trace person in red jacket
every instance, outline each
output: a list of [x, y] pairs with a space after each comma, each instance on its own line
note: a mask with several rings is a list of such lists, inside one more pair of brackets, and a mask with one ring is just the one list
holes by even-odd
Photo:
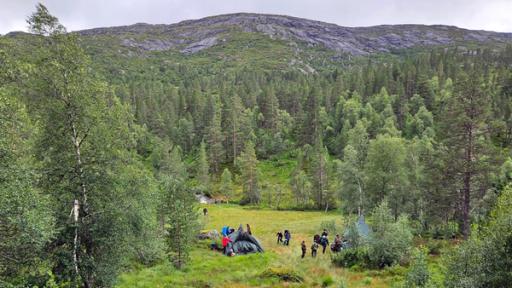
[[222, 240], [222, 244], [224, 253], [226, 253], [226, 249], [227, 245], [231, 242], [231, 239], [229, 237], [225, 236], [224, 236]]

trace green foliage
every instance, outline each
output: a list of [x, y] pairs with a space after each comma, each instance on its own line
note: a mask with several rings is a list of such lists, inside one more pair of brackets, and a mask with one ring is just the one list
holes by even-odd
[[396, 222], [393, 219], [392, 213], [388, 206], [386, 200], [373, 210], [372, 217], [373, 220], [371, 237], [369, 243], [369, 256], [373, 266], [381, 268], [385, 266], [390, 266], [401, 263], [401, 261], [405, 260], [412, 245], [412, 240], [413, 236], [410, 230], [409, 223], [407, 216], [400, 216]]
[[260, 275], [260, 277], [267, 278], [275, 277], [282, 281], [291, 282], [295, 282], [299, 283], [303, 282], [304, 278], [301, 274], [294, 270], [286, 267], [271, 267], [263, 271]]
[[423, 247], [419, 247], [421, 248], [417, 248], [413, 251], [412, 258], [412, 263], [407, 274], [406, 279], [405, 286], [413, 288], [418, 287], [427, 287], [430, 277], [430, 272], [428, 271], [427, 258], [427, 249]]
[[196, 175], [199, 181], [200, 185], [200, 189], [203, 191], [209, 192], [210, 184], [209, 166], [208, 159], [206, 152], [206, 146], [204, 142], [205, 141], [202, 141], [199, 148], [199, 154], [197, 162], [196, 173]]
[[459, 246], [448, 258], [448, 262], [445, 283], [446, 287], [506, 287], [511, 283], [512, 279], [510, 272], [512, 269], [512, 262], [510, 256], [512, 249], [512, 189], [509, 185], [501, 194], [495, 207], [492, 212], [488, 222], [479, 230], [475, 230], [470, 239]]
[[128, 109], [88, 67], [91, 61], [79, 45], [76, 35], [62, 34], [56, 24], [49, 25], [49, 29], [37, 27], [38, 20], [44, 22], [48, 17], [40, 6], [37, 12], [31, 16], [34, 30], [49, 31], [49, 38], [44, 38], [34, 56], [37, 63], [30, 88], [38, 93], [38, 106], [33, 109], [41, 127], [36, 143], [36, 153], [41, 175], [38, 185], [42, 192], [49, 197], [56, 220], [57, 238], [47, 250], [52, 256], [51, 270], [59, 271], [58, 281], [88, 286], [111, 286], [120, 270], [132, 258], [142, 255], [159, 254], [155, 251], [148, 251], [149, 246], [157, 249], [159, 245], [152, 245], [153, 241], [157, 241], [155, 216], [156, 200], [156, 187], [152, 173], [144, 167], [134, 149], [136, 143], [133, 119]]
[[318, 231], [322, 231], [325, 229], [332, 235], [340, 234], [341, 232], [341, 228], [336, 225], [336, 221], [334, 220], [330, 220], [332, 221], [325, 221], [321, 222], [318, 228]]
[[[242, 192], [242, 202], [279, 208], [332, 209], [341, 204], [345, 214], [366, 213], [386, 199], [391, 210], [373, 217], [375, 232], [365, 256], [347, 254], [339, 257], [357, 265], [383, 266], [403, 261], [412, 237], [402, 213], [407, 213], [414, 222], [415, 233], [447, 239], [469, 234], [470, 223], [484, 224], [503, 189], [510, 182], [511, 114], [511, 47], [495, 49], [466, 45], [466, 50], [455, 48], [408, 50], [392, 56], [385, 54], [352, 59], [300, 43], [295, 46], [260, 34], [231, 29], [220, 35], [228, 40], [194, 54], [186, 56], [176, 51], [141, 51], [123, 45], [118, 36], [108, 33], [89, 36], [69, 33], [42, 4], [28, 20], [33, 35], [22, 34], [0, 37], [0, 47], [10, 53], [0, 52], [0, 215], [1, 251], [13, 259], [1, 259], [0, 274], [22, 285], [67, 285], [112, 286], [118, 273], [131, 261], [150, 265], [161, 260], [166, 229], [173, 229], [167, 238], [172, 261], [181, 267], [191, 249], [181, 240], [193, 234], [180, 234], [196, 225], [192, 190], [210, 191], [214, 186], [230, 199]], [[475, 238], [461, 247], [457, 269], [468, 271], [451, 273], [458, 279], [468, 279], [465, 286], [482, 284], [468, 275], [483, 273], [470, 262], [482, 256], [487, 261], [506, 258], [496, 247], [505, 247], [506, 232], [497, 227], [497, 237], [481, 227]], [[481, 277], [487, 286], [500, 285], [499, 279], [508, 277], [498, 268], [509, 265], [500, 259], [499, 266], [483, 265], [495, 278]], [[149, 35], [129, 32], [120, 36], [143, 42]], [[78, 222], [69, 215], [75, 199], [80, 205]], [[210, 285], [212, 280], [202, 277], [188, 286]], [[426, 242], [433, 254], [439, 253], [438, 242]], [[364, 245], [354, 232], [353, 246]], [[264, 284], [276, 284], [272, 276]], [[186, 170], [196, 172], [190, 180]], [[237, 275], [224, 276], [237, 282]], [[181, 223], [183, 213], [190, 223]], [[55, 271], [55, 275], [47, 276], [47, 270]], [[30, 270], [34, 276], [27, 281]]]
[[[6, 95], [6, 91], [0, 88], [0, 150], [0, 236], [1, 240], [0, 247], [0, 284], [7, 280], [15, 284], [23, 285], [31, 276], [30, 270], [37, 271], [36, 267], [43, 258], [43, 247], [52, 239], [55, 232], [54, 227], [54, 220], [51, 213], [48, 198], [35, 188], [35, 182], [37, 174], [32, 152], [33, 129], [24, 106], [10, 96]], [[33, 277], [44, 278], [44, 274], [40, 275], [38, 270]]]
[[220, 191], [221, 195], [225, 196], [228, 201], [233, 195], [233, 187], [232, 174], [228, 168], [225, 168], [221, 176]]
[[189, 250], [194, 241], [199, 230], [198, 223], [198, 216], [195, 197], [182, 183], [173, 178], [169, 178], [165, 180], [163, 189], [166, 194], [166, 203], [168, 223], [167, 234], [167, 241], [171, 260], [175, 267], [179, 269], [183, 268], [186, 263], [189, 259]]
[[406, 196], [407, 179], [406, 174], [406, 153], [404, 140], [400, 138], [387, 135], [380, 135], [375, 140], [370, 141], [368, 152], [368, 161], [366, 165], [366, 172], [368, 179], [368, 193], [371, 198], [372, 207], [378, 204], [386, 198], [389, 199], [389, 204], [393, 212], [393, 216], [396, 220], [398, 215], [404, 211], [400, 210]]
[[347, 249], [343, 249], [339, 252], [335, 254], [331, 257], [331, 260], [336, 266], [350, 268], [357, 265], [360, 267], [362, 266], [365, 267], [369, 265], [370, 263], [369, 250], [367, 246], [354, 246], [356, 247], [351, 247]]
[[322, 277], [321, 282], [322, 287], [328, 287], [334, 284], [335, 281], [334, 280], [332, 277], [332, 276], [329, 275], [327, 276]]
[[245, 151], [241, 153], [241, 154], [237, 162], [241, 173], [241, 179], [243, 188], [244, 198], [243, 202], [246, 203], [255, 204], [259, 203], [260, 199], [260, 189], [258, 180], [259, 176], [258, 166], [257, 168], [258, 161], [255, 153], [254, 146], [252, 142], [247, 142], [245, 145]]

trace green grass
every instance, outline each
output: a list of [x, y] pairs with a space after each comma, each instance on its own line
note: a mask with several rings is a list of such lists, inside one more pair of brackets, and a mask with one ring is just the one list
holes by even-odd
[[[232, 205], [208, 205], [209, 216], [201, 218], [206, 230], [214, 229], [219, 230], [225, 225], [237, 228], [239, 224], [250, 224], [254, 235], [260, 240], [266, 252], [261, 254], [243, 255], [232, 257], [227, 257], [208, 249], [209, 241], [200, 241], [191, 252], [191, 261], [183, 271], [176, 271], [170, 264], [164, 263], [148, 268], [139, 268], [121, 275], [119, 279], [118, 288], [131, 287], [336, 287], [344, 281], [349, 287], [388, 287], [393, 282], [400, 281], [401, 275], [384, 271], [362, 271], [337, 268], [331, 265], [329, 251], [324, 255], [320, 254], [314, 259], [309, 256], [304, 259], [300, 258], [300, 241], [305, 240], [309, 247], [314, 234], [319, 232], [320, 223], [327, 221], [335, 221], [338, 226], [343, 226], [343, 219], [338, 212], [288, 211], [280, 211], [265, 209], [254, 209]], [[275, 232], [289, 228], [292, 233], [292, 240], [289, 247], [275, 244]], [[302, 282], [285, 281], [283, 275], [291, 275], [296, 279], [302, 279]], [[406, 270], [401, 269], [399, 274]]]

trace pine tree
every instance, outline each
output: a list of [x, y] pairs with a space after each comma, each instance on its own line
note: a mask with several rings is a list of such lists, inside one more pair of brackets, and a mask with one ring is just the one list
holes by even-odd
[[219, 173], [220, 165], [224, 156], [223, 137], [221, 125], [221, 111], [220, 104], [216, 98], [214, 100], [213, 98], [212, 117], [209, 124], [207, 137], [208, 147], [208, 157], [210, 164], [211, 171], [214, 173]]
[[328, 170], [329, 165], [328, 160], [328, 154], [326, 150], [320, 137], [317, 137], [316, 144], [312, 148], [308, 156], [310, 159], [310, 167], [309, 171], [310, 177], [312, 184], [313, 198], [315, 205], [318, 209], [327, 209], [333, 206], [331, 194], [329, 190], [328, 175]]
[[446, 170], [449, 174], [459, 194], [458, 199], [459, 215], [461, 231], [466, 239], [470, 233], [470, 215], [472, 198], [477, 196], [476, 189], [480, 190], [489, 185], [486, 181], [487, 177], [491, 171], [491, 167], [487, 165], [490, 153], [489, 130], [490, 104], [488, 92], [488, 87], [484, 86], [484, 82], [477, 69], [469, 75], [462, 71], [455, 84], [455, 93], [449, 100], [447, 109], [442, 119], [443, 135], [443, 142], [447, 149], [445, 155]]
[[244, 202], [252, 204], [258, 204], [260, 201], [260, 195], [258, 179], [259, 179], [259, 172], [257, 166], [258, 162], [254, 148], [254, 144], [251, 142], [247, 142], [245, 145], [245, 150], [242, 152], [237, 161], [239, 169], [240, 170], [244, 196]]
[[196, 172], [196, 176], [199, 182], [200, 186], [203, 191], [207, 191], [209, 189], [210, 185], [210, 180], [209, 169], [208, 160], [206, 152], [206, 146], [204, 142], [205, 141], [202, 141], [199, 148], [199, 153], [197, 163]]
[[189, 251], [192, 244], [199, 229], [198, 222], [198, 216], [196, 204], [196, 200], [192, 192], [187, 189], [183, 182], [170, 177], [164, 181], [163, 186], [166, 196], [166, 202], [168, 223], [167, 234], [168, 249], [170, 253], [171, 260], [177, 269], [182, 269], [189, 259]]
[[225, 133], [225, 139], [226, 157], [228, 161], [232, 161], [235, 166], [235, 160], [239, 155], [242, 148], [243, 141], [242, 132], [242, 126], [244, 121], [243, 116], [243, 108], [240, 97], [236, 93], [226, 100], [224, 107], [225, 111], [223, 115], [225, 119], [224, 129]]
[[228, 203], [229, 203], [229, 199], [233, 196], [233, 189], [232, 174], [229, 170], [228, 168], [225, 168], [221, 176], [220, 193], [226, 197]]

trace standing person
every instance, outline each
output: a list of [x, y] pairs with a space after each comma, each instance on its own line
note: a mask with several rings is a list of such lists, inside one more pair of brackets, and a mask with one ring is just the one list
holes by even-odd
[[289, 242], [291, 238], [291, 233], [287, 230], [285, 230], [284, 233], [284, 239], [285, 237], [284, 245], [288, 246], [289, 244]]
[[328, 232], [327, 229], [323, 229], [323, 231], [321, 235], [322, 237], [325, 236], [327, 237], [328, 236]]
[[342, 240], [339, 234], [337, 234], [334, 241], [334, 251], [337, 252], [341, 251], [342, 244]]
[[324, 255], [325, 253], [326, 247], [328, 246], [329, 242], [327, 236], [325, 236], [325, 235], [321, 237], [320, 241], [320, 245], [323, 247], [322, 252]]
[[283, 242], [283, 233], [280, 231], [278, 231], [276, 235], [277, 235], [277, 244], [282, 244]]
[[207, 216], [208, 212], [208, 209], [207, 208], [203, 208], [203, 212], [204, 216]]
[[246, 224], [247, 229], [247, 233], [250, 235], [252, 235], [252, 233], [251, 228], [249, 224]]
[[313, 242], [312, 246], [311, 247], [312, 252], [311, 253], [312, 257], [315, 258], [317, 254], [318, 247], [318, 243], [317, 242]]
[[314, 234], [313, 242], [315, 243], [319, 243], [320, 239], [320, 235], [316, 234], [315, 236]]
[[306, 254], [307, 250], [306, 245], [304, 239], [301, 243], [301, 247], [302, 253], [301, 258], [304, 258]]

